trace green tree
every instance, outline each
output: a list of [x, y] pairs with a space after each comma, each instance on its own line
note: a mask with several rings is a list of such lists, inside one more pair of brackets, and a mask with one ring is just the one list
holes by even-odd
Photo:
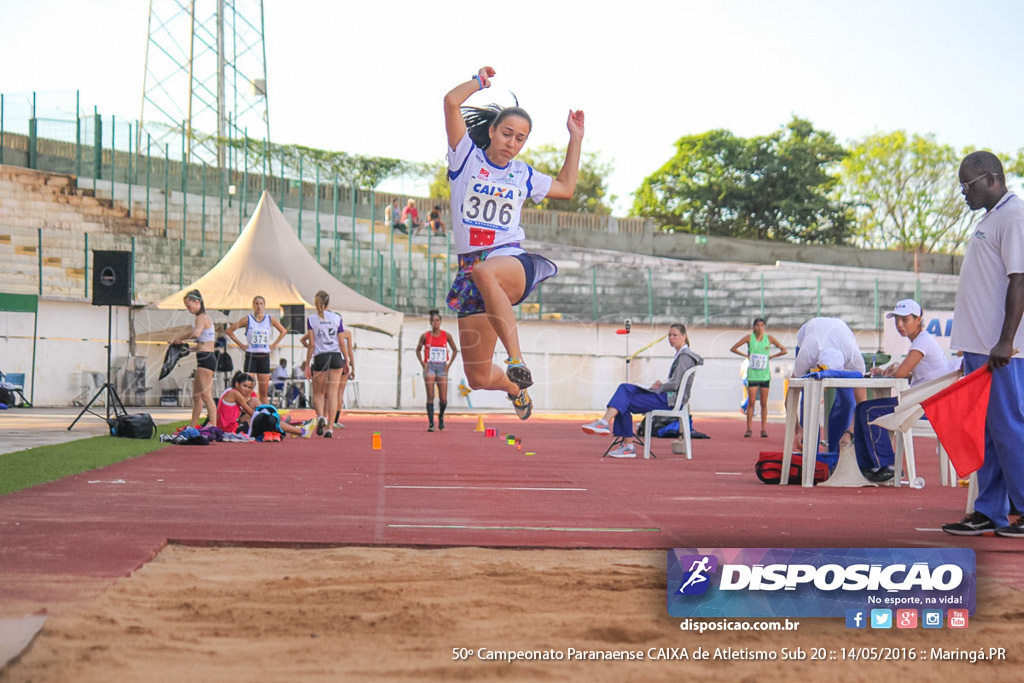
[[831, 133], [815, 130], [809, 121], [794, 117], [786, 126], [769, 135], [743, 139], [727, 130], [715, 130], [679, 139], [676, 144], [676, 154], [656, 172], [644, 180], [635, 197], [632, 214], [652, 218], [664, 228], [700, 234], [746, 238], [832, 244], [843, 244], [851, 230], [849, 208], [837, 197], [838, 177], [835, 170], [846, 153]]
[[957, 180], [958, 165], [965, 153], [937, 142], [933, 135], [916, 135], [899, 130], [889, 133], [877, 133], [854, 142], [841, 167], [845, 194], [855, 206], [855, 242], [866, 248], [893, 249], [908, 251], [954, 253], [962, 250], [969, 233], [973, 217], [964, 202]]
[[[420, 178], [433, 174], [435, 165], [398, 159], [349, 154], [345, 152], [324, 150], [299, 145], [271, 143], [249, 138], [237, 139], [220, 138], [219, 143], [242, 151], [247, 150], [249, 169], [261, 168], [265, 161], [271, 169], [283, 163], [290, 177], [297, 178], [301, 167], [305, 181], [312, 181], [317, 169], [321, 172], [321, 183], [331, 182], [336, 174], [341, 184], [366, 189], [373, 189], [386, 179], [402, 175]], [[217, 137], [194, 133], [193, 137], [201, 141], [217, 141]], [[274, 175], [280, 174], [280, 170], [275, 170]]]
[[[584, 152], [581, 157], [576, 187], [572, 198], [566, 200], [544, 199], [537, 208], [580, 213], [611, 214], [611, 204], [616, 198], [607, 194], [607, 179], [613, 171], [613, 165], [603, 160], [598, 152]], [[566, 147], [560, 147], [550, 144], [545, 144], [536, 148], [523, 151], [519, 158], [540, 172], [555, 178], [561, 169], [566, 156]]]
[[1004, 160], [1004, 169], [1007, 174], [1013, 174], [1019, 177], [1024, 177], [1024, 146], [1017, 151], [1015, 158]]
[[443, 164], [435, 168], [429, 188], [429, 194], [430, 198], [439, 199], [450, 199], [450, 185], [447, 174], [448, 170], [446, 165]]

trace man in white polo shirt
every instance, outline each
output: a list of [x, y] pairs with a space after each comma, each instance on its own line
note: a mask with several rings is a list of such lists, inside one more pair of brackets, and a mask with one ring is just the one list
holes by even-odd
[[1024, 330], [1020, 325], [1024, 311], [1024, 200], [1007, 190], [1002, 164], [991, 152], [977, 151], [964, 158], [959, 169], [960, 189], [971, 211], [983, 208], [987, 211], [970, 237], [961, 270], [950, 347], [963, 352], [963, 367], [966, 374], [987, 364], [993, 371], [986, 423], [984, 461], [977, 473], [978, 493], [974, 512], [959, 522], [943, 525], [943, 530], [954, 535], [979, 535], [989, 530], [1002, 537], [1024, 538], [1024, 515], [1009, 523], [1010, 498], [1020, 507], [1024, 502], [1024, 357]]

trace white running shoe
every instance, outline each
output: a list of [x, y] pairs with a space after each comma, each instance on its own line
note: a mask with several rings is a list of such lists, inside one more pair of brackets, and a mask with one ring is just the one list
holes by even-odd
[[610, 435], [610, 430], [608, 422], [603, 419], [600, 419], [582, 426], [582, 431], [587, 434], [592, 435]]
[[618, 458], [636, 458], [635, 444], [629, 443], [621, 445], [607, 454], [611, 457]]

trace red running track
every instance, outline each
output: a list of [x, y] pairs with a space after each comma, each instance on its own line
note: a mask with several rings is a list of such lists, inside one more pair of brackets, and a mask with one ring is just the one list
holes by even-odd
[[[500, 439], [475, 432], [477, 416], [451, 416], [444, 432], [426, 433], [424, 417], [393, 414], [349, 414], [333, 439], [290, 439], [278, 444], [217, 444], [205, 447], [172, 446], [140, 458], [0, 497], [0, 575], [64, 574], [112, 580], [127, 575], [153, 557], [168, 542], [302, 546], [331, 545], [389, 545], [665, 549], [673, 547], [874, 547], [967, 546], [979, 551], [979, 574], [1014, 580], [1017, 543], [996, 537], [956, 538], [940, 533], [938, 526], [963, 516], [966, 488], [940, 488], [933, 442], [922, 439], [917, 447], [919, 472], [930, 484], [923, 489], [881, 487], [844, 489], [765, 486], [752, 474], [758, 450], [781, 450], [783, 425], [770, 425], [771, 439], [742, 438], [743, 422], [726, 418], [698, 420], [698, 426], [714, 438], [694, 442], [694, 460], [671, 454], [668, 440], [656, 442], [657, 459], [619, 460], [599, 457], [611, 439], [584, 435], [577, 421], [538, 416], [523, 424], [512, 416], [485, 416], [486, 426], [498, 428]], [[0, 599], [47, 599], [40, 588], [0, 579]], [[382, 450], [371, 449], [371, 432], [381, 432]], [[505, 443], [509, 432], [522, 440], [522, 450]]]

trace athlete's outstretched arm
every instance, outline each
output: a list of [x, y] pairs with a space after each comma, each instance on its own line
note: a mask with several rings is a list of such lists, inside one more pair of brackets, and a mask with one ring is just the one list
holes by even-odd
[[582, 110], [569, 112], [567, 127], [570, 134], [570, 138], [565, 159], [562, 167], [557, 176], [552, 182], [550, 189], [546, 196], [555, 199], [567, 199], [572, 198], [577, 181], [582, 141], [584, 133], [584, 114]]
[[488, 65], [480, 69], [475, 77], [458, 85], [446, 94], [444, 98], [444, 107], [446, 130], [449, 148], [454, 150], [467, 131], [461, 111], [461, 107], [472, 94], [480, 89], [490, 87], [490, 78], [495, 75], [495, 70]]

